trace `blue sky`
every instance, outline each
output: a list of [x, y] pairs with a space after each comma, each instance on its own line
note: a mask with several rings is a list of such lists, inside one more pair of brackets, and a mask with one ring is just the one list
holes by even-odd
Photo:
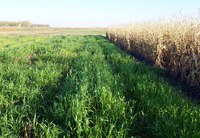
[[181, 10], [183, 14], [197, 14], [199, 10], [200, 6], [200, 0], [0, 0], [0, 21], [6, 20], [7, 21], [17, 21], [26, 20], [30, 21], [34, 23], [49, 24], [52, 26], [63, 27], [104, 27], [112, 25], [129, 23], [136, 22], [140, 22], [148, 20], [157, 19], [161, 17], [168, 17], [172, 16], [176, 14]]

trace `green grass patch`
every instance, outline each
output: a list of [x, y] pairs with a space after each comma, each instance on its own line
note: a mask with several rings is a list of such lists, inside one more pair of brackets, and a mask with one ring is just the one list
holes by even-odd
[[115, 46], [102, 36], [55, 36], [51, 37], [39, 36], [35, 37], [23, 36], [18, 36], [14, 37], [2, 37], [0, 41], [0, 137], [29, 137], [33, 136], [38, 137], [200, 137], [200, 109], [198, 105], [182, 96], [181, 90], [171, 85], [162, 75], [164, 71], [160, 69], [146, 65], [138, 61]]

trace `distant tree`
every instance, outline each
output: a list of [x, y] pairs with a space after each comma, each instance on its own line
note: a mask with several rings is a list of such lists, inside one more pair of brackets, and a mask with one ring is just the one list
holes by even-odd
[[43, 24], [32, 24], [32, 23], [28, 21], [14, 22], [4, 21], [0, 21], [0, 27], [49, 27], [49, 25]]
[[21, 27], [29, 27], [33, 24], [32, 23], [28, 21], [24, 21], [22, 22], [21, 23]]

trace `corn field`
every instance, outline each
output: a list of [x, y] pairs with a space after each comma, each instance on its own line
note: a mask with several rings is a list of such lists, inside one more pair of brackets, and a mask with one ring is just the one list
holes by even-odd
[[182, 21], [178, 21], [164, 22], [135, 24], [112, 27], [108, 28], [107, 33], [107, 38], [114, 42], [119, 46], [134, 54], [139, 55], [143, 57], [148, 61], [160, 67], [166, 68], [173, 75], [177, 77], [178, 76], [183, 80], [187, 82], [188, 85], [193, 86], [198, 86], [200, 83], [200, 25], [198, 21], [194, 20], [186, 20]]

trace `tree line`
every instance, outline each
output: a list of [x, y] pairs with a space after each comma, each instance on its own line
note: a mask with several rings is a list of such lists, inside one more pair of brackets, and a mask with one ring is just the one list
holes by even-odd
[[20, 27], [18, 28], [23, 27], [49, 27], [49, 25], [45, 24], [32, 24], [31, 22], [27, 21], [19, 21], [15, 22], [5, 21], [0, 21], [0, 27]]

